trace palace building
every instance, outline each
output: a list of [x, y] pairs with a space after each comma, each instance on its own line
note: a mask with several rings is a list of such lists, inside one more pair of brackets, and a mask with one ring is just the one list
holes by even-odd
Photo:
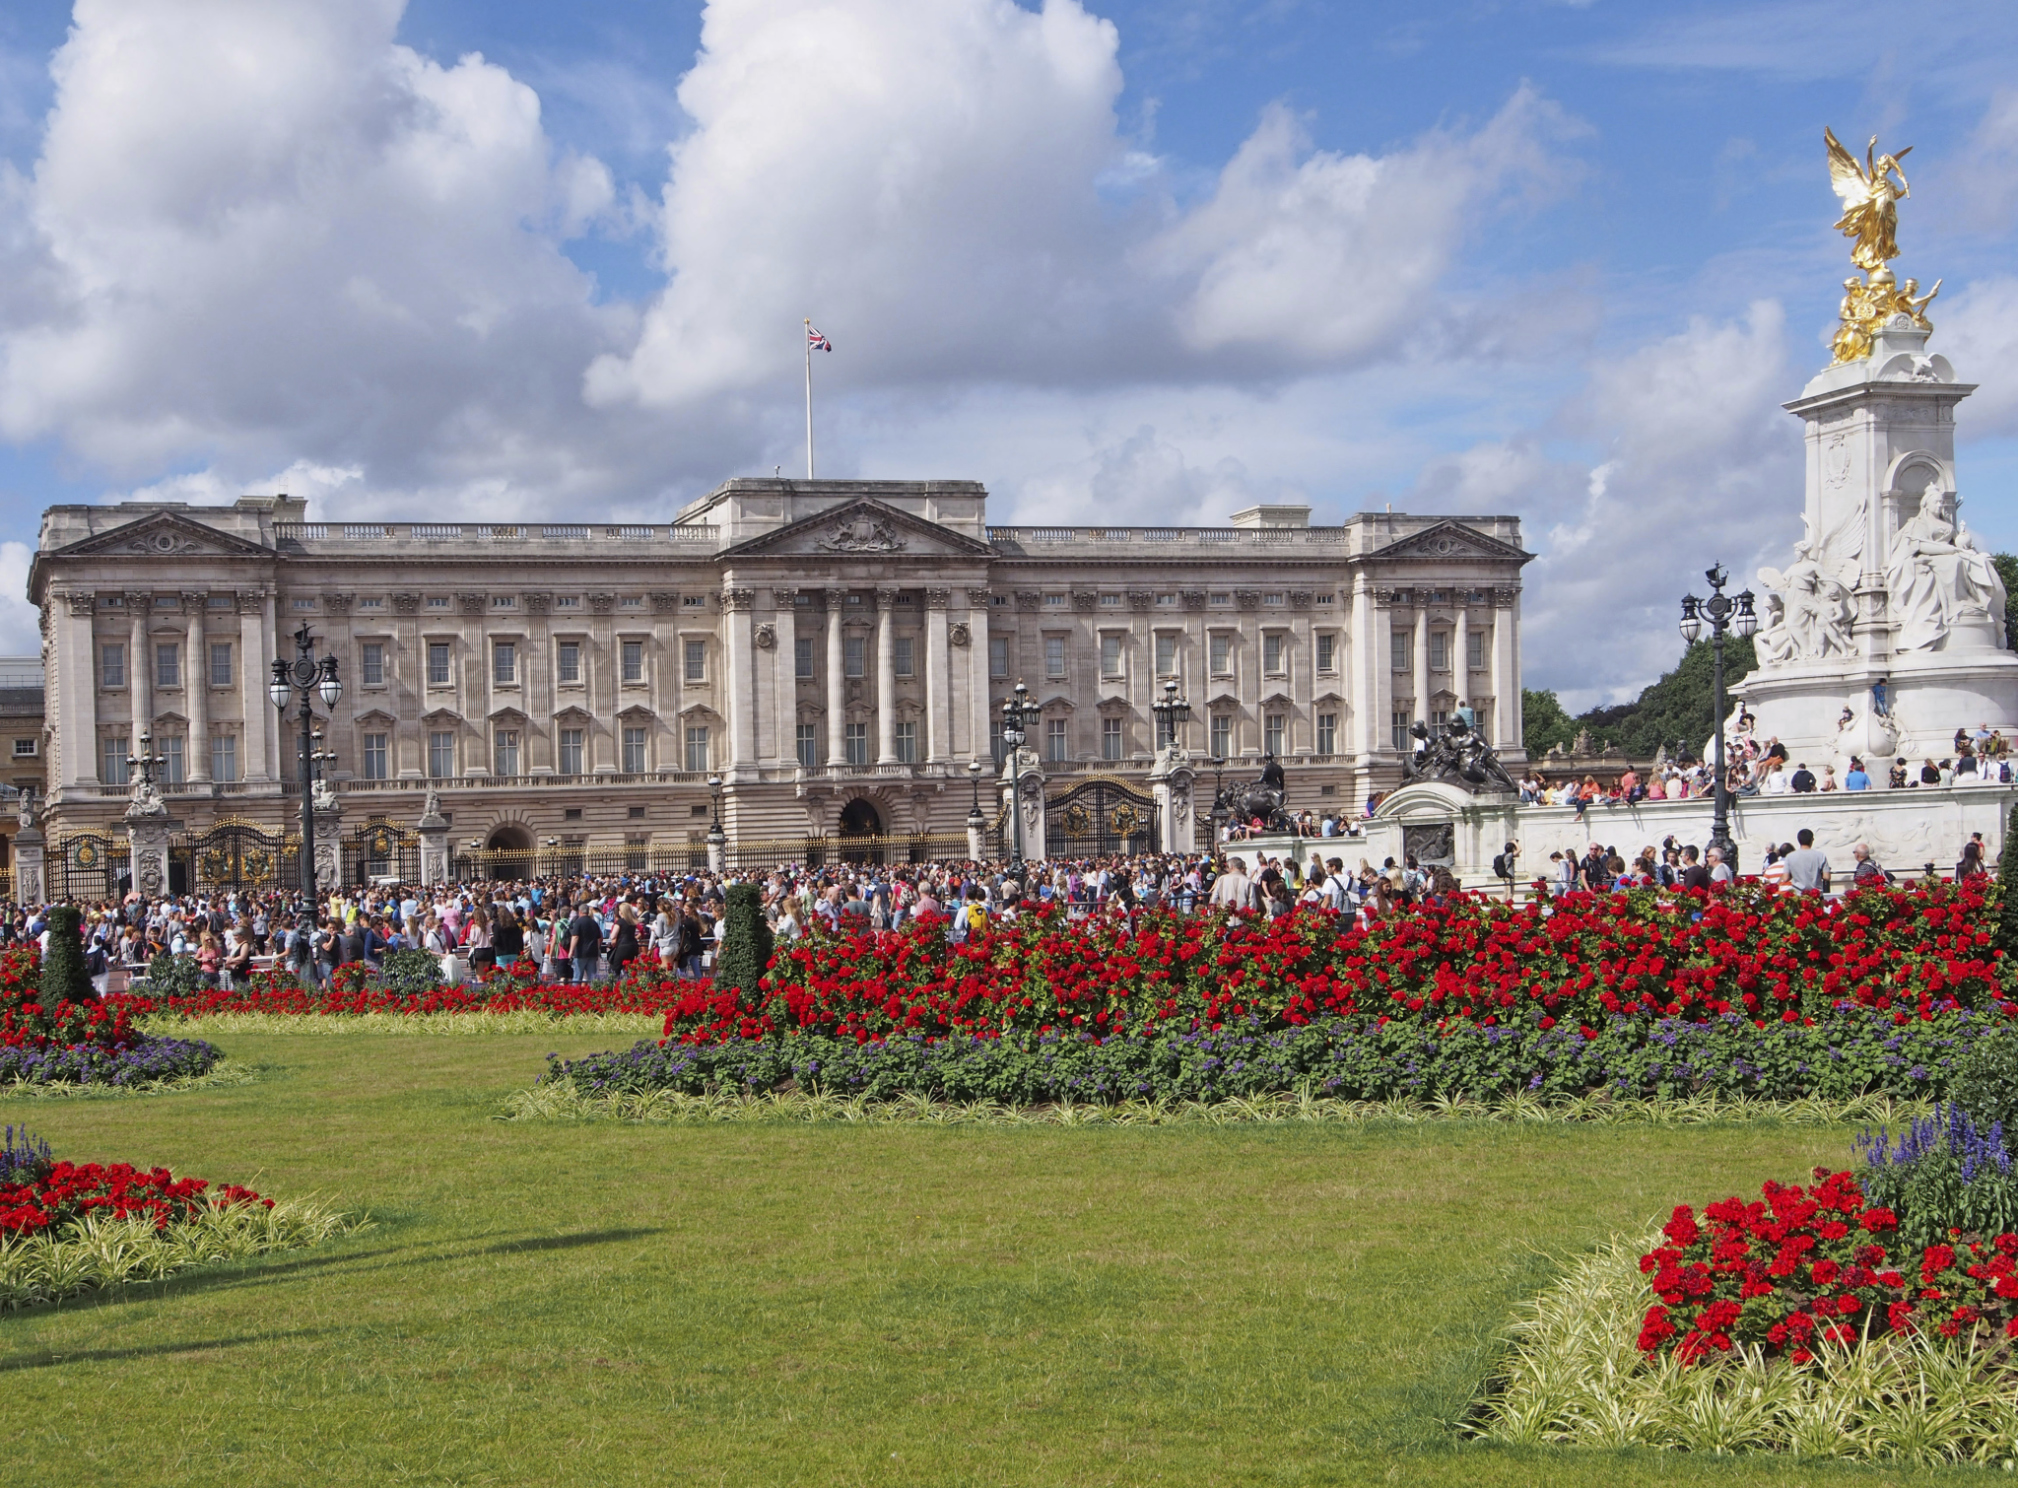
[[[344, 694], [318, 728], [353, 871], [381, 868], [389, 834], [399, 855], [432, 789], [457, 854], [515, 854], [543, 864], [685, 865], [717, 817], [737, 862], [778, 861], [837, 851], [880, 858], [961, 855], [974, 799], [993, 826], [1005, 819], [1000, 708], [1020, 680], [1035, 711], [1026, 735], [1049, 801], [1143, 802], [1161, 743], [1152, 706], [1172, 680], [1191, 711], [1177, 738], [1208, 793], [1214, 755], [1230, 780], [1251, 777], [1268, 751], [1288, 768], [1292, 809], [1357, 811], [1369, 792], [1398, 784], [1407, 725], [1469, 705], [1502, 754], [1519, 755], [1522, 551], [1517, 518], [1360, 513], [1340, 526], [1310, 526], [1305, 506], [1254, 506], [1221, 527], [990, 526], [978, 482], [735, 479], [663, 523], [309, 522], [301, 499], [250, 496], [223, 507], [147, 502], [50, 508], [28, 582], [41, 614], [46, 683], [45, 820], [54, 875], [66, 840], [115, 842], [143, 734], [177, 827], [198, 842], [226, 826], [284, 837], [299, 818], [297, 712], [280, 715], [267, 694], [275, 658], [293, 659], [298, 629], [336, 659]], [[1110, 851], [1153, 846], [1153, 828], [1111, 833], [1112, 810], [1049, 814], [1049, 850]]]

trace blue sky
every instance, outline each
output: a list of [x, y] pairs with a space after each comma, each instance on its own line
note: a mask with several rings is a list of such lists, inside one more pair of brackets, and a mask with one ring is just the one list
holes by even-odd
[[[1982, 390], [1961, 411], [1963, 514], [1990, 544], [2018, 548], [2018, 282], [2009, 270], [2018, 196], [2018, 36], [2005, 5], [1937, 2], [1867, 25], [1833, 5], [1094, 3], [1015, 8], [1003, 0], [719, 0], [711, 7], [580, 0], [566, 7], [442, 0], [91, 1], [72, 7], [16, 0], [0, 23], [0, 586], [16, 589], [41, 506], [144, 492], [202, 500], [287, 487], [331, 514], [584, 510], [662, 517], [724, 477], [799, 462], [797, 316], [810, 313], [838, 346], [819, 366], [822, 469], [835, 474], [982, 478], [998, 519], [1215, 520], [1252, 499], [1308, 499], [1323, 518], [1370, 506], [1520, 512], [1528, 538], [1527, 675], [1583, 704], [1631, 693], [1674, 658], [1673, 601], [1714, 557], [1742, 571], [1779, 559], [1799, 528], [1797, 427], [1778, 409], [1819, 366], [1846, 260], [1822, 161], [1821, 129], [1913, 147], [1900, 273], [1943, 279], [1935, 341]], [[12, 597], [0, 604], [0, 646], [32, 644], [32, 623]]]

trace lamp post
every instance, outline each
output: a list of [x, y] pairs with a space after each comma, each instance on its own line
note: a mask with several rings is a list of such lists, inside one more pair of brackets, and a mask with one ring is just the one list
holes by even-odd
[[1165, 681], [1162, 697], [1150, 705], [1157, 722], [1159, 747], [1179, 745], [1178, 730], [1188, 723], [1191, 711], [1189, 703], [1179, 695], [1178, 682], [1174, 679]]
[[1006, 756], [1010, 763], [1012, 791], [1011, 802], [1012, 828], [1012, 866], [1020, 875], [1024, 857], [1020, 802], [1020, 750], [1027, 738], [1026, 723], [1030, 711], [1028, 687], [1019, 680], [1013, 691], [1013, 695], [1002, 704], [1002, 735]]
[[300, 723], [298, 775], [301, 793], [302, 840], [301, 845], [302, 882], [312, 903], [317, 895], [313, 787], [319, 765], [328, 757], [319, 748], [319, 736], [315, 734], [312, 701], [317, 695], [332, 712], [343, 692], [336, 658], [329, 654], [318, 660], [307, 621], [294, 635], [297, 653], [295, 660], [274, 659], [268, 695], [283, 717], [291, 697], [299, 696]]
[[1726, 772], [1724, 729], [1728, 709], [1724, 681], [1724, 637], [1729, 630], [1747, 639], [1757, 630], [1755, 597], [1748, 589], [1730, 597], [1723, 592], [1729, 576], [1720, 563], [1705, 572], [1712, 594], [1706, 601], [1691, 594], [1683, 597], [1680, 630], [1685, 641], [1695, 643], [1707, 622], [1713, 651], [1714, 724], [1713, 743], [1713, 819], [1710, 846], [1717, 848], [1735, 879], [1737, 871], [1737, 850], [1729, 830], [1729, 796]]
[[1221, 798], [1221, 780], [1227, 760], [1223, 755], [1213, 755], [1208, 761], [1214, 769], [1214, 801], [1209, 820], [1212, 834], [1208, 847], [1209, 853], [1215, 853], [1219, 850], [1222, 815]]
[[720, 776], [711, 774], [707, 778], [707, 784], [712, 794], [713, 814], [711, 825], [707, 838], [710, 871], [717, 873], [725, 871], [725, 857], [726, 839], [721, 816], [722, 781]]
[[[966, 822], [970, 849], [980, 844], [982, 835], [986, 829], [986, 819], [979, 805], [978, 787], [983, 768], [980, 761], [971, 759], [967, 767], [970, 778], [970, 812]], [[978, 862], [980, 854], [972, 853]]]
[[154, 768], [166, 764], [166, 757], [154, 752], [151, 732], [143, 731], [138, 737], [138, 753], [129, 753], [126, 760], [129, 770], [138, 770], [142, 785], [152, 785], [154, 781]]

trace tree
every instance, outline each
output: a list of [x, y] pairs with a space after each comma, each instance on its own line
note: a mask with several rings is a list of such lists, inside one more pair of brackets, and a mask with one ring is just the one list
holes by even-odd
[[2018, 804], [2014, 804], [2008, 819], [1997, 872], [1998, 918], [1996, 937], [1998, 945], [2003, 949], [2007, 976], [2018, 970], [2018, 911], [2018, 906], [2013, 903], [2014, 888], [2018, 888]]
[[2005, 610], [2005, 644], [2018, 650], [2018, 557], [2011, 554], [1996, 554], [1991, 560], [2008, 593]]
[[1558, 743], [1566, 747], [1573, 741], [1578, 723], [1565, 710], [1555, 692], [1551, 690], [1540, 691], [1523, 689], [1523, 747], [1529, 758], [1539, 758]]
[[79, 1004], [95, 1001], [95, 993], [84, 962], [80, 911], [73, 906], [59, 905], [50, 911], [48, 919], [48, 950], [42, 960], [38, 989], [44, 1008], [52, 1012], [61, 1001]]
[[773, 948], [773, 936], [762, 910], [761, 892], [756, 884], [741, 883], [728, 886], [726, 893], [726, 925], [715, 977], [717, 985], [734, 985], [750, 998], [757, 994]]

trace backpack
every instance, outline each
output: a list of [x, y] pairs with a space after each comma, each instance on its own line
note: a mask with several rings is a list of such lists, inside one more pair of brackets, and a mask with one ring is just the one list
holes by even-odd
[[1504, 853], [1495, 855], [1492, 861], [1491, 870], [1496, 878], [1504, 879], [1510, 877], [1510, 873]]

